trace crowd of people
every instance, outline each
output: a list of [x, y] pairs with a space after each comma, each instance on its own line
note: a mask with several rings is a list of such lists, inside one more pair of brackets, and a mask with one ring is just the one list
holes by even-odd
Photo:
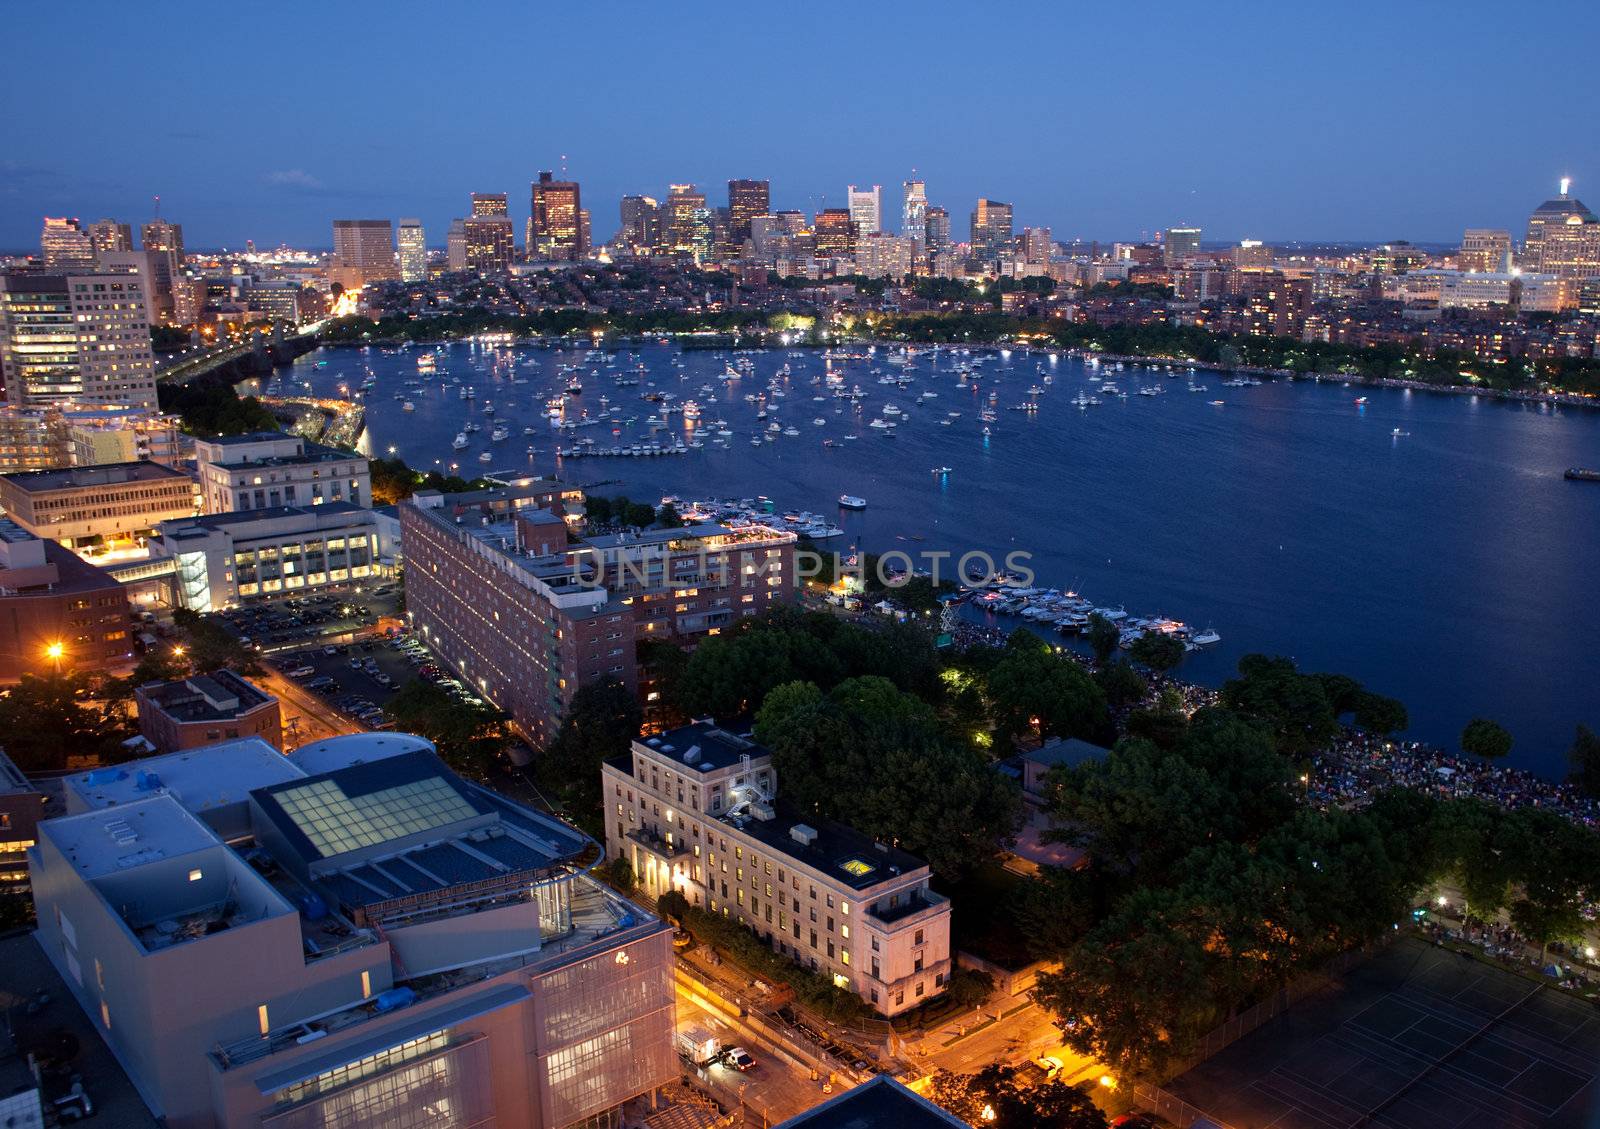
[[1420, 742], [1390, 740], [1351, 729], [1344, 732], [1331, 747], [1316, 757], [1307, 787], [1309, 798], [1324, 804], [1359, 808], [1379, 790], [1392, 787], [1414, 788], [1444, 797], [1474, 796], [1509, 808], [1535, 806], [1555, 811], [1589, 827], [1600, 826], [1600, 804], [1568, 784], [1552, 783], [1524, 770], [1504, 766], [1465, 755], [1448, 753]]

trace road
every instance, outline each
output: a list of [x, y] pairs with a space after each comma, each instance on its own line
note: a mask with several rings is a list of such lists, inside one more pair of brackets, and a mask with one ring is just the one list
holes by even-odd
[[330, 737], [361, 732], [363, 728], [338, 713], [329, 702], [263, 664], [264, 673], [253, 680], [279, 698], [286, 746], [291, 748]]

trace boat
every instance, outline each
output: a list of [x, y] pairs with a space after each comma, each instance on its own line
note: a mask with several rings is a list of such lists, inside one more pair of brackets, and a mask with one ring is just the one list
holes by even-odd
[[865, 499], [860, 497], [847, 494], [843, 494], [838, 498], [838, 503], [841, 508], [856, 510], [861, 510], [866, 508], [867, 503]]
[[415, 411], [415, 406], [413, 402], [409, 400], [407, 400], [402, 403], [402, 411], [411, 412]]
[[1208, 628], [1207, 629], [1193, 636], [1190, 641], [1197, 646], [1202, 646], [1214, 644], [1220, 641], [1220, 636], [1214, 629]]
[[1600, 481], [1600, 469], [1580, 467], [1568, 468], [1564, 473], [1564, 479], [1578, 481]]
[[1357, 405], [1365, 405], [1368, 401], [1368, 397], [1362, 396], [1355, 399], [1354, 402]]
[[457, 450], [465, 449], [468, 446], [470, 441], [468, 435], [464, 432], [459, 432], [452, 443], [452, 447]]
[[1397, 427], [1391, 430], [1391, 435], [1395, 437], [1405, 437], [1410, 435], [1409, 431], [1401, 430], [1403, 429]]
[[491, 434], [491, 441], [502, 441], [510, 437], [510, 431], [508, 427], [502, 425], [495, 428]]
[[947, 476], [952, 473], [953, 467], [945, 466], [931, 468], [931, 474], [938, 476]]
[[493, 457], [491, 451], [486, 450], [479, 454], [479, 462], [486, 463], [491, 461]]
[[1212, 399], [1209, 403], [1214, 406], [1224, 406], [1225, 401], [1218, 399]]

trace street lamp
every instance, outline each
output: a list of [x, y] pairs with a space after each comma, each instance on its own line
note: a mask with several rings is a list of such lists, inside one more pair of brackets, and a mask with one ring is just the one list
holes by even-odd
[[54, 641], [47, 645], [45, 654], [54, 664], [56, 673], [60, 673], [61, 660], [64, 654], [64, 645], [59, 641]]

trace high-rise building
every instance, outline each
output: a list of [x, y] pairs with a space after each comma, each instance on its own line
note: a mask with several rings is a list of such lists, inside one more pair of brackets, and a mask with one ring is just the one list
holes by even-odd
[[464, 219], [466, 270], [483, 275], [508, 272], [515, 257], [514, 227], [509, 217], [503, 214], [475, 214]]
[[467, 239], [464, 219], [457, 218], [452, 220], [451, 225], [447, 232], [446, 245], [447, 270], [453, 273], [467, 270]]
[[91, 223], [87, 230], [96, 255], [108, 252], [125, 252], [133, 250], [131, 225], [107, 218]]
[[1489, 229], [1466, 229], [1457, 258], [1457, 266], [1460, 271], [1472, 273], [1492, 273], [1503, 272], [1509, 269], [1512, 252], [1512, 245], [1509, 231]]
[[621, 229], [617, 240], [636, 254], [649, 253], [661, 243], [661, 219], [658, 201], [652, 197], [640, 195], [629, 195], [622, 198], [620, 208]]
[[1164, 263], [1169, 266], [1185, 263], [1200, 256], [1201, 229], [1197, 227], [1174, 227], [1166, 230], [1163, 240], [1163, 253]]
[[588, 251], [583, 241], [580, 188], [577, 181], [555, 180], [551, 171], [541, 171], [537, 181], [531, 185], [531, 208], [527, 254], [530, 259], [549, 260], [577, 260]]
[[330, 276], [347, 290], [359, 290], [370, 282], [398, 279], [399, 273], [395, 255], [392, 221], [385, 219], [333, 220], [334, 262], [331, 266]]
[[1600, 219], [1569, 192], [1570, 180], [1562, 179], [1558, 196], [1541, 204], [1529, 218], [1522, 261], [1525, 270], [1567, 278], [1586, 279], [1600, 277]]
[[737, 251], [751, 236], [751, 220], [756, 216], [767, 214], [770, 207], [770, 193], [769, 182], [765, 180], [729, 180], [728, 185], [728, 201], [730, 241]]
[[82, 229], [77, 219], [62, 217], [44, 217], [41, 235], [41, 249], [44, 266], [48, 270], [60, 272], [92, 272], [96, 266], [95, 250], [89, 233]]
[[868, 189], [849, 185], [847, 192], [848, 209], [852, 220], [856, 226], [857, 238], [882, 232], [881, 186], [875, 185]]
[[994, 259], [1010, 247], [1013, 236], [1013, 212], [1011, 204], [980, 197], [970, 218], [970, 241], [974, 255], [981, 259]]
[[816, 214], [814, 225], [816, 254], [819, 258], [844, 257], [854, 254], [859, 231], [850, 210], [841, 208], [826, 208]]
[[951, 241], [951, 223], [949, 213], [944, 207], [931, 206], [926, 209], [925, 218], [924, 244], [929, 255], [934, 255], [949, 248]]
[[314, 1126], [516, 1127], [527, 1129], [622, 1125], [622, 1105], [676, 1079], [672, 930], [659, 916], [602, 886], [582, 865], [590, 840], [559, 821], [455, 775], [425, 738], [376, 731], [333, 738], [282, 753], [260, 738], [243, 738], [134, 762], [120, 772], [77, 774], [64, 781], [65, 815], [40, 822], [28, 859], [39, 916], [38, 942], [153, 1112], [174, 1129], [307, 1129]]
[[156, 395], [145, 281], [139, 273], [56, 274], [23, 272], [0, 276], [0, 387], [8, 404], [28, 406], [60, 402], [156, 408]]
[[918, 180], [908, 180], [903, 183], [902, 227], [901, 235], [921, 243], [926, 240], [926, 224], [927, 202], [925, 182]]
[[664, 245], [666, 250], [681, 253], [692, 253], [702, 237], [701, 226], [707, 220], [705, 196], [692, 184], [669, 184], [669, 191], [665, 206]]
[[1051, 229], [1047, 227], [1029, 227], [1023, 231], [1023, 249], [1025, 262], [1031, 264], [1049, 264], [1054, 250]]
[[880, 233], [857, 238], [855, 249], [855, 273], [870, 277], [885, 277], [900, 279], [912, 273], [915, 251], [915, 241], [905, 237]]
[[181, 225], [167, 222], [158, 218], [142, 225], [141, 236], [144, 250], [167, 252], [171, 257], [174, 272], [182, 269], [185, 261], [184, 241]]
[[406, 282], [423, 281], [427, 275], [427, 253], [424, 228], [419, 218], [401, 218], [397, 231], [398, 259], [401, 279]]
[[476, 217], [509, 217], [508, 195], [504, 193], [472, 193], [470, 215]]
[[1235, 267], [1242, 269], [1271, 269], [1274, 263], [1274, 255], [1273, 248], [1259, 240], [1251, 239], [1244, 239], [1234, 248], [1232, 256]]

